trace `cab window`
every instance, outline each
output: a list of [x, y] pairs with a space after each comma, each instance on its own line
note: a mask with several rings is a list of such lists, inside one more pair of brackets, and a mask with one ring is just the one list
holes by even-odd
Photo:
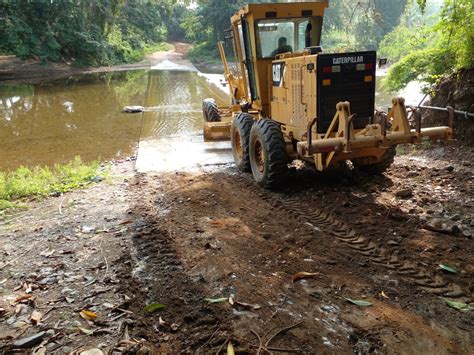
[[257, 41], [257, 55], [259, 59], [264, 58], [273, 58], [278, 54], [299, 51], [305, 48], [305, 31], [309, 22], [309, 19], [296, 18], [294, 19], [281, 19], [261, 20], [256, 23]]

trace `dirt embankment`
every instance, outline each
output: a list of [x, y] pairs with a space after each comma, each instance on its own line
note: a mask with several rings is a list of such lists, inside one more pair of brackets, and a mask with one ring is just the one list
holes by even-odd
[[[472, 149], [446, 144], [419, 154], [397, 156], [394, 166], [384, 176], [369, 176], [357, 171], [335, 176], [322, 176], [310, 170], [295, 171], [292, 187], [282, 192], [270, 192], [257, 187], [249, 175], [239, 173], [231, 166], [206, 167], [194, 172], [176, 172], [158, 175], [134, 175], [129, 161], [114, 165], [114, 181], [34, 204], [31, 210], [5, 217], [0, 226], [2, 242], [0, 252], [0, 352], [19, 347], [65, 353], [95, 348], [109, 354], [115, 351], [146, 354], [178, 352], [223, 353], [230, 341], [238, 352], [255, 353], [282, 352], [291, 353], [407, 353], [470, 354], [474, 348], [472, 311], [461, 311], [453, 307], [474, 308], [473, 230], [474, 218]], [[80, 316], [84, 309], [98, 315], [95, 320]], [[41, 320], [35, 325], [31, 318], [34, 311], [41, 313]], [[29, 336], [40, 336], [38, 341], [24, 345]], [[301, 280], [294, 279], [301, 272], [312, 273]], [[153, 312], [145, 306], [154, 304], [156, 308]]]
[[[435, 88], [435, 94], [429, 104], [438, 107], [442, 107], [451, 106], [458, 110], [474, 113], [474, 68], [472, 69], [463, 69], [447, 77], [443, 78]], [[474, 145], [474, 118], [467, 118], [456, 114], [455, 121], [456, 137], [460, 139], [467, 144]], [[428, 111], [423, 118], [428, 125], [446, 125], [447, 119], [447, 114], [433, 111]]]

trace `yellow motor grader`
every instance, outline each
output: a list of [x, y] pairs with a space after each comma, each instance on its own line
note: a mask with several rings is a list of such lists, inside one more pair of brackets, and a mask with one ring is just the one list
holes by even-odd
[[[410, 124], [403, 98], [397, 97], [392, 99], [392, 107], [387, 114], [375, 110], [376, 51], [341, 53], [325, 53], [320, 45], [324, 12], [328, 5], [328, 0], [310, 2], [267, 4], [250, 4], [240, 9], [231, 19], [231, 28], [224, 33], [225, 42], [219, 42], [218, 46], [224, 67], [224, 74], [230, 90], [231, 102], [229, 107], [218, 107], [213, 99], [204, 99], [203, 104], [205, 141], [222, 140], [231, 140], [233, 155], [238, 169], [251, 172], [258, 183], [270, 188], [276, 187], [284, 183], [289, 162], [298, 159], [315, 164], [316, 169], [323, 171], [349, 160], [356, 166], [376, 172], [383, 172], [393, 161], [396, 144], [418, 143], [425, 139], [451, 139], [453, 135], [452, 123], [441, 127], [422, 128], [419, 116], [413, 129]], [[234, 64], [231, 69], [226, 58], [226, 48], [231, 50]]]

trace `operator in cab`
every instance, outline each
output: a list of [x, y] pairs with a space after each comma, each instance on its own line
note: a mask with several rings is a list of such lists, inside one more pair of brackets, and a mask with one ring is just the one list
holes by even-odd
[[280, 37], [278, 41], [278, 48], [277, 48], [271, 53], [271, 57], [275, 57], [276, 55], [293, 51], [291, 46], [287, 45], [287, 38], [285, 37]]

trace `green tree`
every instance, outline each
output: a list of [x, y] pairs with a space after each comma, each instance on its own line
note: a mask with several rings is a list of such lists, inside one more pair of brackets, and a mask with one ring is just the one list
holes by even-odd
[[[423, 31], [418, 31], [414, 25], [407, 27], [409, 31], [418, 32], [425, 36], [422, 40], [417, 42], [419, 46], [411, 47], [405, 54], [393, 51], [396, 46], [402, 43], [408, 47], [408, 44], [404, 43], [402, 39], [396, 39], [397, 35], [396, 31], [402, 31], [398, 28], [390, 34], [383, 48], [394, 56], [394, 59], [401, 59], [391, 67], [384, 83], [388, 89], [397, 90], [403, 87], [412, 80], [419, 80], [431, 84], [437, 81], [440, 77], [461, 69], [474, 67], [474, 22], [474, 3], [470, 0], [445, 0], [443, 4], [439, 18], [434, 25], [427, 26]], [[425, 17], [430, 3], [424, 2], [423, 13]], [[408, 41], [415, 39], [417, 35], [412, 33]]]
[[0, 36], [2, 40], [0, 44], [0, 51], [4, 53], [12, 53], [21, 58], [37, 57], [44, 61], [71, 60], [79, 64], [110, 64], [137, 60], [143, 55], [145, 46], [165, 40], [166, 30], [163, 24], [162, 14], [166, 14], [172, 4], [167, 1], [117, 0], [88, 1], [84, 0], [65, 1], [17, 0], [0, 2]]
[[422, 13], [418, 5], [413, 2], [409, 2], [406, 6], [399, 25], [390, 32], [386, 34], [381, 43], [379, 49], [379, 56], [388, 58], [390, 62], [394, 63], [398, 61], [408, 54], [415, 50], [423, 49], [427, 47], [429, 43], [436, 40], [436, 33], [430, 29], [439, 19], [439, 8], [429, 7], [427, 11]]
[[372, 0], [357, 1], [347, 0], [331, 0], [325, 14], [323, 33], [323, 47], [328, 50], [332, 51], [340, 49], [351, 50], [377, 49], [385, 34], [391, 31], [399, 22], [407, 0], [376, 1]]

